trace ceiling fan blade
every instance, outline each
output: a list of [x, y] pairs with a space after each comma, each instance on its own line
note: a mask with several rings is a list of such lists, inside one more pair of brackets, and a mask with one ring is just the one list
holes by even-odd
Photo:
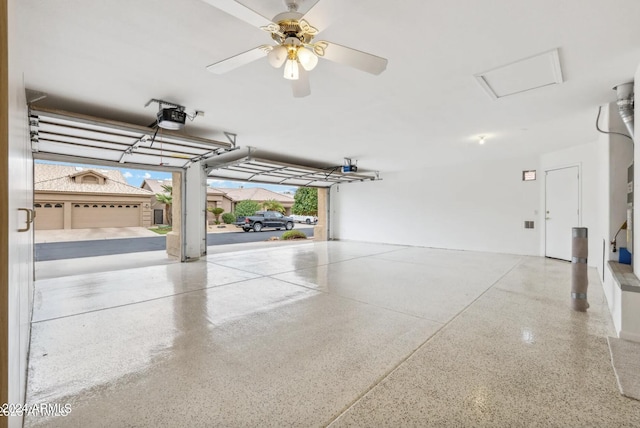
[[292, 84], [293, 96], [296, 98], [302, 98], [307, 96], [311, 94], [310, 88], [309, 77], [309, 73], [301, 67], [299, 69], [299, 78], [296, 80], [291, 80]]
[[377, 75], [383, 72], [386, 68], [388, 61], [387, 59], [330, 42], [322, 41], [315, 44], [323, 44], [324, 50], [324, 54], [320, 56], [331, 61], [347, 65], [372, 74]]
[[327, 28], [335, 18], [336, 16], [340, 16], [340, 0], [318, 0], [306, 14], [302, 18], [315, 28], [320, 32]]
[[217, 74], [223, 74], [244, 65], [264, 57], [266, 55], [267, 51], [263, 45], [259, 47], [255, 48], [223, 60], [212, 64], [206, 67], [207, 71]]
[[234, 0], [202, 0], [205, 2], [241, 20], [246, 22], [255, 27], [260, 28], [269, 26], [273, 22], [251, 9], [241, 4]]

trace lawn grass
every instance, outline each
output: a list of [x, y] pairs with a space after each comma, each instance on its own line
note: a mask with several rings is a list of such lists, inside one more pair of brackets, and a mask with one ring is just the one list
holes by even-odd
[[159, 226], [161, 227], [151, 228], [149, 230], [161, 235], [165, 235], [173, 230], [171, 226]]

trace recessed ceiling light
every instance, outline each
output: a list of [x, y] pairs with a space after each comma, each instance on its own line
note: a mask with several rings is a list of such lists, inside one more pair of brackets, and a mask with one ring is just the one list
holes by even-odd
[[486, 137], [484, 136], [480, 136], [479, 139], [478, 143], [481, 145], [483, 145], [485, 143]]

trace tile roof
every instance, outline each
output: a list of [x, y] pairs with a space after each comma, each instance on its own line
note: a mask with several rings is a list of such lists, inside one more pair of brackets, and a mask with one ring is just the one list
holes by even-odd
[[[103, 194], [121, 194], [147, 196], [153, 195], [153, 192], [127, 184], [125, 178], [119, 170], [108, 170], [97, 167], [95, 169], [70, 166], [34, 163], [34, 190], [44, 192], [88, 193]], [[106, 177], [105, 184], [83, 183], [76, 183], [71, 177], [81, 172], [92, 171], [99, 175]]]
[[159, 180], [157, 179], [145, 179], [141, 185], [141, 189], [143, 187], [145, 183], [148, 185], [150, 191], [154, 193], [154, 194], [159, 193], [166, 193], [162, 187], [164, 185], [172, 185], [172, 180], [170, 179]]
[[207, 194], [219, 195], [223, 195], [229, 198], [231, 197], [223, 190], [216, 188], [211, 187], [207, 187]]
[[293, 204], [294, 198], [290, 196], [278, 193], [262, 188], [219, 188], [219, 190], [227, 194], [232, 200], [236, 201], [249, 200], [260, 201], [275, 200], [282, 203], [289, 203]]

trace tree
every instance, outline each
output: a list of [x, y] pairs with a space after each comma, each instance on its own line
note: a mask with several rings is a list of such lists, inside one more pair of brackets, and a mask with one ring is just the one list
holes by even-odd
[[156, 193], [156, 199], [161, 203], [165, 204], [165, 217], [169, 225], [172, 225], [172, 185], [166, 185], [161, 185], [165, 193]]
[[254, 216], [255, 212], [260, 211], [260, 205], [258, 202], [251, 200], [243, 200], [236, 204], [235, 212], [236, 216]]
[[294, 197], [294, 203], [292, 209], [293, 214], [300, 215], [310, 215], [317, 216], [318, 210], [318, 192], [317, 188], [301, 187], [296, 190]]
[[224, 211], [224, 209], [220, 207], [208, 207], [207, 210], [213, 214], [215, 218], [215, 224], [219, 224], [220, 222], [219, 220], [220, 216]]
[[286, 211], [283, 205], [279, 202], [273, 199], [265, 201], [264, 201], [262, 205], [265, 210], [272, 211], [276, 211], [282, 213], [283, 215]]

